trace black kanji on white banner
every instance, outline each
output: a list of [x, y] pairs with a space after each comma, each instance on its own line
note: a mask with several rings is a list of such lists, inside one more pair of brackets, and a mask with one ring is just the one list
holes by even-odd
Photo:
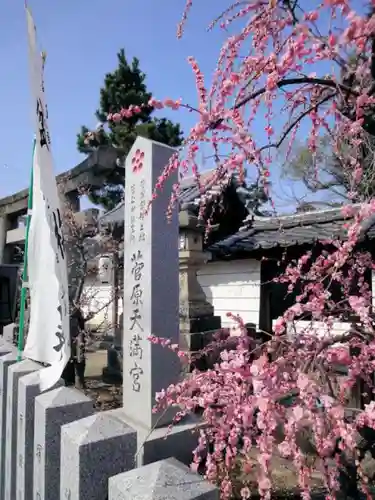
[[38, 99], [37, 102], [36, 110], [38, 122], [39, 131], [40, 135], [39, 139], [40, 141], [40, 145], [42, 148], [45, 147], [49, 150], [50, 143], [50, 139], [49, 134], [47, 128], [45, 114], [43, 107], [43, 105], [41, 99]]

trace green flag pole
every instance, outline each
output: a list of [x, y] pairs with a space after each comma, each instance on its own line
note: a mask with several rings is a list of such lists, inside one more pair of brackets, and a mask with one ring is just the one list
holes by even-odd
[[31, 218], [31, 214], [33, 202], [33, 167], [36, 144], [36, 140], [34, 137], [33, 145], [32, 160], [28, 198], [28, 212], [26, 218], [25, 243], [24, 254], [24, 262], [22, 276], [22, 284], [20, 302], [20, 317], [19, 324], [18, 347], [18, 352], [17, 359], [19, 362], [22, 358], [22, 354], [24, 345], [24, 330], [25, 308], [27, 295], [28, 283], [27, 285], [28, 274], [28, 270], [27, 266], [28, 262], [28, 241]]

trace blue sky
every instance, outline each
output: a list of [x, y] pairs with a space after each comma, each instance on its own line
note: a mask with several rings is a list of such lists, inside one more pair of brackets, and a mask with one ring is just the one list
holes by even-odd
[[[76, 151], [76, 135], [81, 125], [96, 126], [94, 112], [98, 105], [99, 93], [105, 74], [116, 67], [116, 54], [123, 46], [128, 57], [138, 56], [142, 70], [146, 73], [148, 89], [157, 97], [182, 97], [185, 102], [196, 104], [195, 84], [191, 69], [186, 60], [189, 55], [195, 55], [207, 77], [212, 73], [225, 34], [219, 30], [207, 33], [206, 28], [214, 16], [228, 6], [228, 0], [195, 0], [195, 7], [188, 22], [185, 36], [179, 41], [176, 37], [176, 27], [184, 7], [185, 0], [91, 0], [66, 0], [62, 1], [30, 0], [29, 4], [32, 10], [41, 48], [47, 51], [47, 59], [45, 79], [49, 114], [49, 121], [56, 172], [67, 170], [77, 164], [84, 157]], [[0, 22], [0, 39], [1, 81], [0, 104], [3, 117], [0, 150], [0, 197], [11, 194], [27, 186], [30, 166], [33, 126], [27, 55], [26, 24], [23, 0], [0, 0], [2, 14]], [[195, 122], [195, 116], [185, 112], [177, 113], [170, 112], [169, 117], [180, 122], [186, 132]]]
[[[208, 74], [213, 67], [223, 36], [217, 33], [206, 34], [205, 29], [212, 17], [212, 10], [206, 2], [194, 10], [186, 37], [181, 41], [176, 40], [176, 26], [183, 10], [184, 0], [165, 0], [161, 3], [154, 0], [67, 0], [63, 1], [31, 0], [29, 4], [32, 10], [41, 47], [47, 51], [47, 59], [45, 80], [49, 115], [49, 121], [56, 171], [60, 172], [72, 167], [84, 157], [76, 151], [76, 135], [81, 125], [96, 126], [94, 112], [98, 105], [99, 93], [105, 74], [116, 67], [116, 53], [123, 46], [129, 58], [135, 56], [140, 59], [142, 69], [147, 75], [147, 85], [155, 96], [181, 97], [188, 102], [196, 102], [195, 83], [189, 66], [186, 61], [188, 55], [197, 55]], [[5, 196], [27, 186], [30, 164], [33, 129], [27, 55], [26, 24], [23, 0], [0, 0], [2, 14], [0, 24], [0, 54], [2, 79], [0, 97], [0, 106], [3, 116], [0, 150], [0, 197]], [[186, 131], [194, 122], [194, 117], [187, 113], [173, 113]], [[219, 10], [226, 0], [214, 0]]]

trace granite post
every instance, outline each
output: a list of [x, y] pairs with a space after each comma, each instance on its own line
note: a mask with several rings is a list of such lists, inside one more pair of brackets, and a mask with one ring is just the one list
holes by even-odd
[[34, 473], [33, 500], [58, 500], [60, 492], [60, 455], [61, 427], [63, 425], [88, 416], [92, 414], [94, 410], [93, 402], [86, 396], [76, 389], [61, 387], [37, 396], [35, 400], [34, 429]]
[[15, 347], [7, 342], [0, 340], [0, 357], [10, 353], [16, 353], [16, 351]]
[[108, 479], [112, 476], [133, 469], [137, 445], [137, 433], [122, 420], [122, 408], [98, 413], [80, 420], [64, 425], [61, 432], [61, 471], [60, 494], [61, 499], [69, 498], [69, 500], [102, 500], [108, 496]]
[[7, 396], [8, 372], [9, 367], [17, 361], [17, 354], [14, 348], [11, 352], [0, 357], [0, 499], [3, 500], [5, 492], [4, 490], [5, 484], [5, 455], [6, 433], [6, 418]]
[[[35, 398], [40, 395], [39, 378], [39, 373], [32, 372], [19, 378], [18, 387], [17, 436], [17, 460], [16, 481], [17, 487], [16, 500], [33, 500], [33, 482], [34, 446], [34, 422]], [[51, 390], [63, 385], [63, 380], [61, 379]]]
[[16, 497], [16, 491], [17, 437], [17, 421], [18, 399], [19, 394], [18, 387], [18, 381], [22, 376], [40, 369], [42, 365], [27, 359], [12, 365], [8, 368], [7, 393], [6, 414], [6, 433], [5, 456], [5, 471], [4, 500], [14, 500]]
[[173, 210], [167, 219], [168, 208], [174, 184], [178, 181], [177, 172], [171, 174], [149, 207], [154, 190], [175, 150], [153, 141], [138, 136], [126, 160], [126, 169], [124, 239], [127, 248], [124, 253], [123, 342], [123, 409], [129, 424], [137, 430], [139, 453], [136, 460], [140, 465], [171, 456], [190, 462], [196, 439], [192, 438], [191, 430], [197, 422], [182, 422], [180, 427], [176, 426], [166, 441], [166, 426], [171, 423], [174, 414], [171, 410], [159, 415], [152, 412], [156, 393], [179, 381], [181, 366], [175, 352], [147, 340], [150, 335], [167, 339], [173, 344], [179, 344], [179, 258], [178, 241], [179, 231], [177, 210]]
[[10, 345], [14, 345], [15, 334], [15, 330], [17, 327], [18, 326], [14, 323], [10, 323], [12, 324], [5, 325], [3, 328], [3, 341], [8, 344]]
[[[58, 192], [60, 203], [60, 209], [63, 215], [63, 227], [68, 276], [69, 291], [70, 297], [74, 297], [77, 289], [82, 272], [82, 260], [77, 247], [73, 227], [80, 222], [76, 219], [75, 224], [68, 224], [69, 217], [72, 215], [74, 216], [80, 212], [80, 196], [78, 190], [74, 189], [67, 191], [63, 182], [58, 187]], [[66, 213], [71, 214], [66, 217]]]
[[218, 488], [209, 483], [197, 474], [193, 473], [190, 469], [173, 458], [157, 462], [110, 478], [109, 483], [109, 500], [133, 500], [137, 499], [148, 500], [219, 500], [219, 492]]

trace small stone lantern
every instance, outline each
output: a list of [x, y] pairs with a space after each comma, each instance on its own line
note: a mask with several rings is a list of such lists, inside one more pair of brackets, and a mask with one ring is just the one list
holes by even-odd
[[179, 222], [180, 232], [179, 241], [180, 293], [180, 345], [183, 350], [194, 351], [201, 349], [204, 345], [204, 332], [210, 332], [221, 328], [221, 318], [214, 316], [214, 307], [207, 301], [206, 296], [197, 278], [197, 271], [206, 263], [209, 258], [209, 254], [203, 251], [203, 246], [204, 228], [198, 225], [198, 218], [187, 211], [182, 211], [179, 215]]

